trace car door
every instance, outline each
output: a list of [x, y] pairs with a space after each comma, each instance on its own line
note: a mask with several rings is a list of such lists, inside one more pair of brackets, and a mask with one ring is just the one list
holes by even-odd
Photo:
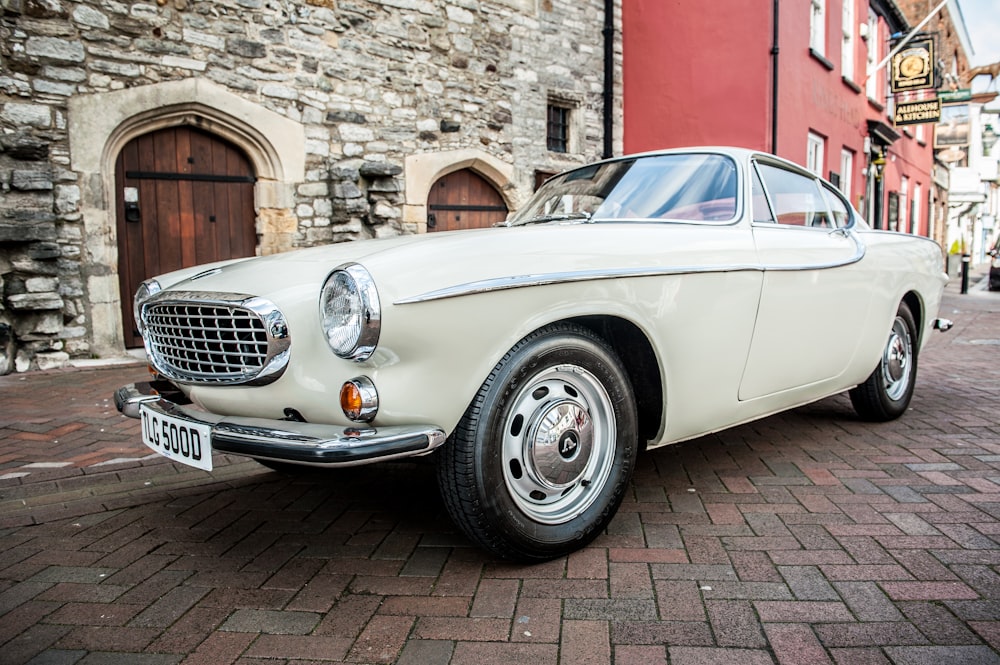
[[868, 312], [871, 289], [859, 264], [865, 250], [850, 228], [852, 217], [848, 204], [831, 187], [806, 172], [758, 159], [753, 168], [753, 235], [759, 261], [764, 271], [760, 302], [751, 345], [738, 396], [744, 401], [793, 390], [788, 402], [800, 401], [802, 392], [825, 393], [843, 372], [854, 354], [858, 341], [858, 331]]

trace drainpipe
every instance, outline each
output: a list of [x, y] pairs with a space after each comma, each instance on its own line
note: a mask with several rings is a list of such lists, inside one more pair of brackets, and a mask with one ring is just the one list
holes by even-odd
[[779, 10], [780, 0], [773, 0], [773, 37], [771, 53], [772, 59], [772, 89], [771, 112], [772, 121], [771, 126], [771, 143], [770, 150], [773, 154], [777, 154], [778, 140], [778, 109], [779, 101], [778, 94], [779, 72], [779, 63], [778, 59], [779, 49]]
[[605, 0], [605, 9], [604, 14], [605, 18], [603, 31], [604, 43], [604, 79], [603, 102], [603, 158], [609, 158], [613, 156], [614, 146], [613, 134], [614, 122], [614, 41], [615, 34], [614, 23], [615, 17], [614, 6], [615, 0]]

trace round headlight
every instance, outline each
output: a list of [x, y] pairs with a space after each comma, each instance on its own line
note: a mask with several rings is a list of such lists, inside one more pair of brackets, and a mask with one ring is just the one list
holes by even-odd
[[143, 330], [143, 323], [141, 317], [141, 307], [144, 302], [163, 289], [155, 279], [150, 279], [143, 282], [137, 290], [133, 300], [133, 310], [134, 322], [141, 334]]
[[347, 264], [333, 271], [326, 279], [320, 295], [320, 319], [325, 338], [333, 351], [341, 358], [363, 361], [371, 356], [378, 342], [380, 327], [380, 303], [373, 279], [366, 269], [357, 264]]

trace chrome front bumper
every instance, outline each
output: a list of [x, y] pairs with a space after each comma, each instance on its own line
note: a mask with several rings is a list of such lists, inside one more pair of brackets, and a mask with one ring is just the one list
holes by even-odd
[[365, 426], [349, 427], [259, 418], [219, 416], [184, 404], [178, 404], [161, 395], [150, 383], [143, 382], [124, 386], [115, 392], [115, 404], [120, 412], [128, 417], [139, 418], [139, 404], [161, 414], [211, 427], [211, 447], [215, 451], [277, 461], [324, 467], [349, 466], [425, 454], [444, 443], [447, 435], [438, 427], [422, 425], [375, 428]]

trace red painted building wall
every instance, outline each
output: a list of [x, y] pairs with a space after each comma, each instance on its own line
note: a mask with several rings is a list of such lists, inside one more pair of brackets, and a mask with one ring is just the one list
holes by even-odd
[[626, 152], [695, 145], [735, 145], [762, 150], [768, 148], [770, 75], [766, 66], [770, 40], [770, 11], [748, 12], [746, 0], [718, 0], [708, 5], [677, 0], [624, 0], [623, 7], [624, 146]]
[[[864, 86], [868, 43], [862, 36], [871, 5], [865, 0], [845, 0], [854, 3], [854, 71], [842, 72], [843, 0], [826, 0], [825, 46], [821, 55], [810, 50], [810, 2], [803, 0], [779, 0], [777, 97], [774, 104], [772, 62], [774, 1], [718, 0], [709, 4], [672, 0], [625, 0], [622, 7], [624, 80], [624, 147], [626, 152], [695, 145], [735, 145], [770, 151], [800, 164], [806, 164], [808, 136], [811, 132], [825, 139], [821, 174], [829, 179], [834, 173], [863, 214], [877, 189], [867, 182], [869, 121], [877, 121], [892, 132], [891, 107], [886, 98], [885, 69], [880, 70], [876, 99], [869, 100]], [[903, 176], [907, 176], [909, 197], [918, 183], [923, 198], [931, 189], [932, 150], [928, 143], [914, 140], [912, 127], [886, 149], [881, 179], [881, 221], [874, 223], [884, 229], [890, 191], [898, 194]], [[867, 37], [878, 41], [880, 61], [889, 51], [890, 27], [905, 28], [907, 24], [890, 3], [871, 1], [879, 15], [877, 31]], [[927, 234], [927, 206], [920, 202], [918, 233]], [[851, 173], [841, 173], [841, 151], [853, 153]], [[777, 133], [772, 137], [773, 113], [777, 114]]]

